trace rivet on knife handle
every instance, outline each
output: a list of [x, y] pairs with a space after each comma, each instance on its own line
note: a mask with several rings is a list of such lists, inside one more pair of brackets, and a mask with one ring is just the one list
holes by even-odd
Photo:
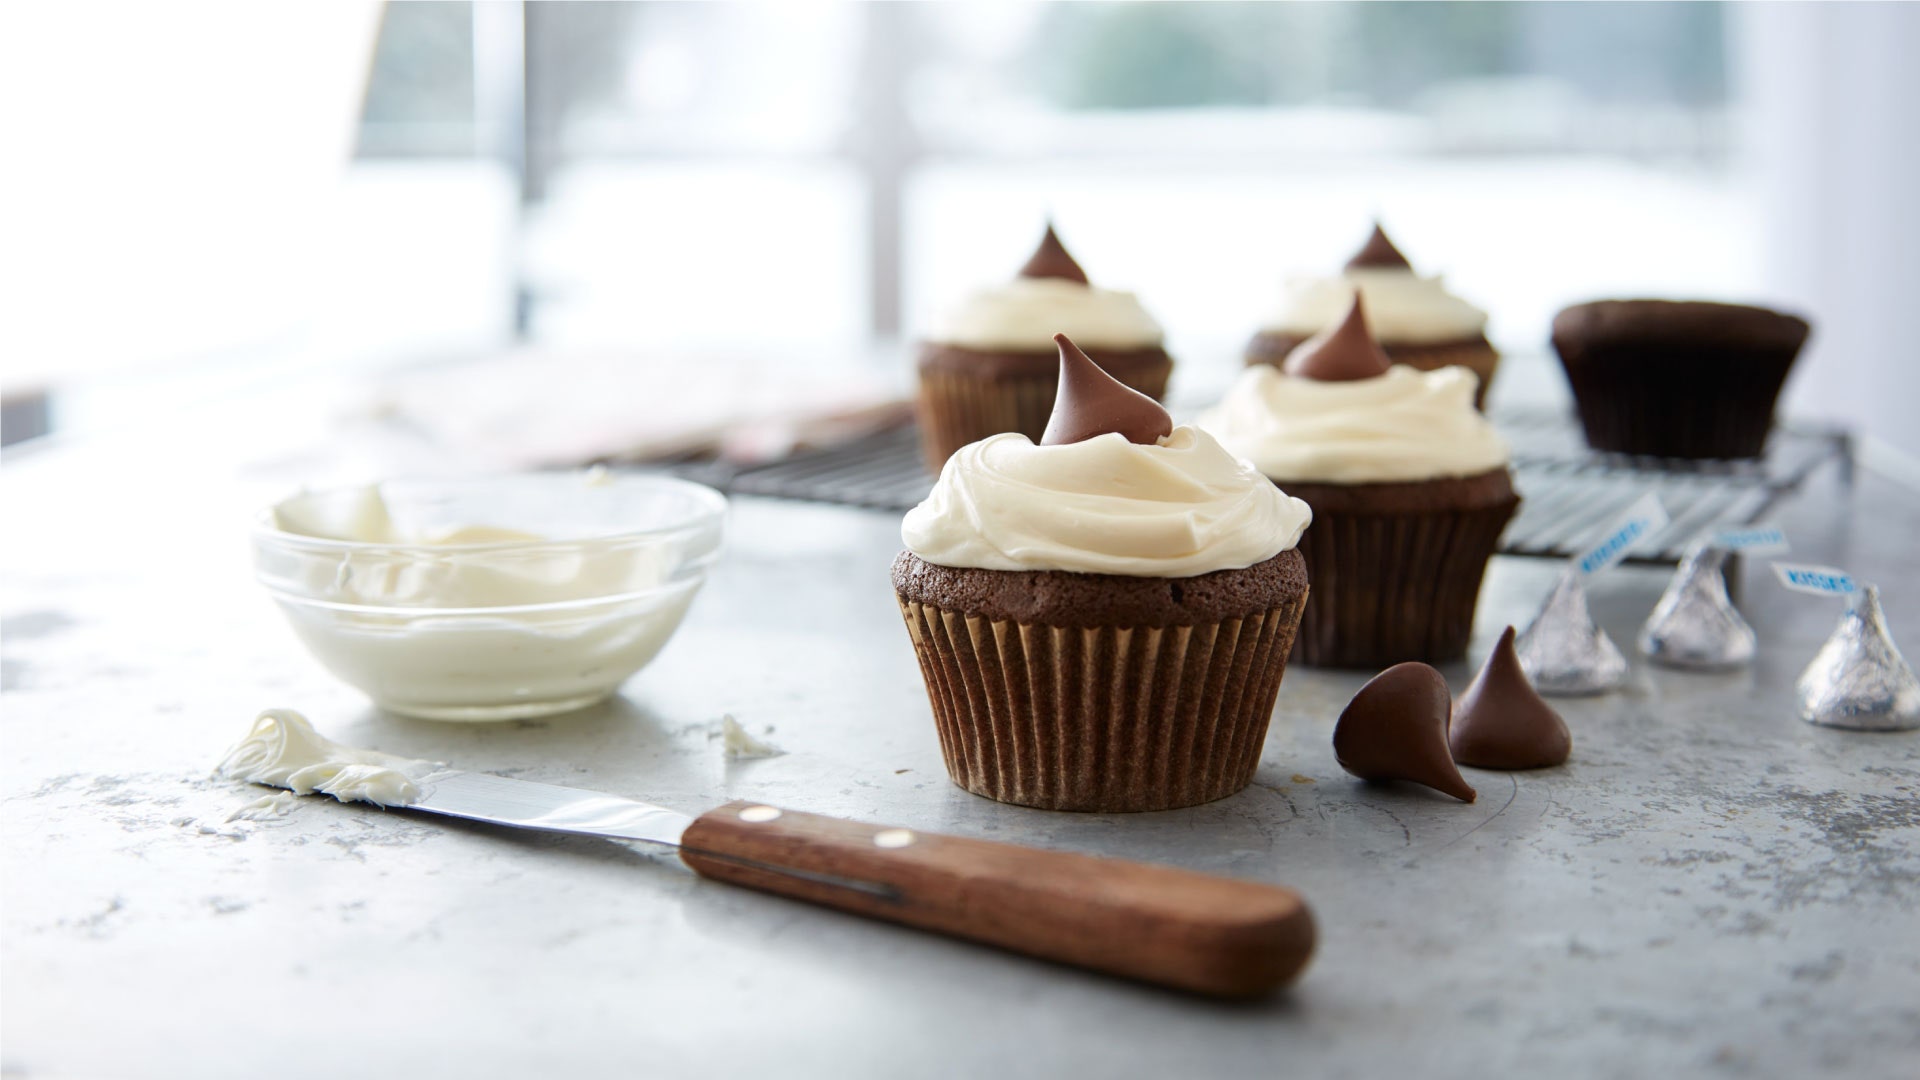
[[735, 801], [701, 816], [684, 832], [682, 860], [706, 877], [1126, 977], [1217, 996], [1242, 997], [1262, 994], [1294, 979], [1310, 959], [1316, 936], [1312, 917], [1300, 895], [1288, 889], [1159, 866], [917, 832]]

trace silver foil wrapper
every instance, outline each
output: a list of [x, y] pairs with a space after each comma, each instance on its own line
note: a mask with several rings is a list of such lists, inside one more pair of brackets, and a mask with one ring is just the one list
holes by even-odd
[[1863, 731], [1899, 731], [1920, 728], [1920, 681], [1893, 641], [1882, 612], [1877, 587], [1866, 584], [1843, 615], [1835, 630], [1797, 681], [1796, 688], [1801, 718], [1816, 725]]
[[1628, 668], [1625, 658], [1606, 633], [1593, 622], [1581, 578], [1571, 567], [1563, 575], [1538, 614], [1516, 641], [1516, 651], [1522, 667], [1537, 691], [1543, 694], [1569, 696], [1592, 695], [1615, 689], [1625, 681]]
[[1725, 550], [1701, 544], [1689, 551], [1637, 638], [1638, 647], [1652, 662], [1669, 667], [1698, 670], [1738, 669], [1751, 663], [1756, 651], [1756, 634], [1730, 601], [1722, 571], [1728, 554]]

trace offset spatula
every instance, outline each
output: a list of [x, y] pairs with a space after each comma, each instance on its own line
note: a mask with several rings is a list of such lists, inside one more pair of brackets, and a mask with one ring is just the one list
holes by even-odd
[[864, 824], [740, 801], [716, 808], [696, 818], [627, 798], [479, 773], [451, 772], [425, 778], [420, 799], [406, 808], [496, 824], [676, 846], [685, 864], [706, 877], [1125, 977], [1216, 996], [1252, 997], [1289, 982], [1305, 967], [1315, 943], [1315, 923], [1300, 895], [1289, 889], [1151, 865]]

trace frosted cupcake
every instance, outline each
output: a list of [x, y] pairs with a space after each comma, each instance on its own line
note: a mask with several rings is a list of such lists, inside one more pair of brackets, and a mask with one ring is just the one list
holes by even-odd
[[1199, 420], [1199, 426], [1313, 509], [1314, 526], [1300, 545], [1314, 583], [1297, 644], [1299, 661], [1316, 666], [1378, 668], [1405, 661], [1445, 662], [1465, 655], [1485, 566], [1519, 502], [1508, 467], [1509, 448], [1473, 406], [1473, 375], [1458, 366], [1427, 372], [1392, 364], [1367, 332], [1362, 299], [1353, 297], [1343, 320], [1295, 349], [1281, 369], [1259, 364], [1246, 370], [1222, 402]]
[[1296, 547], [1313, 514], [1200, 429], [1173, 426], [1161, 406], [1104, 374], [1063, 335], [1059, 339], [1060, 388], [1057, 405], [1038, 445], [1020, 432], [1000, 434], [966, 446], [948, 461], [932, 494], [902, 522], [904, 550], [892, 565], [893, 584], [924, 675], [947, 767], [956, 785], [998, 801], [1078, 811], [1145, 811], [1204, 803], [1242, 790], [1253, 776], [1307, 593], [1305, 562]]
[[994, 434], [1015, 431], [1037, 441], [1046, 427], [1057, 385], [1058, 364], [1053, 335], [1062, 331], [1078, 343], [1099, 366], [1122, 383], [1157, 400], [1164, 396], [1173, 361], [1164, 348], [1164, 332], [1132, 293], [1095, 287], [1049, 226], [1035, 252], [1013, 281], [976, 291], [944, 316], [918, 351], [918, 411], [924, 454], [930, 469], [937, 472], [954, 450]]
[[1500, 357], [1485, 336], [1487, 317], [1480, 309], [1447, 291], [1439, 276], [1419, 276], [1377, 223], [1369, 239], [1336, 277], [1293, 277], [1286, 282], [1281, 301], [1249, 344], [1246, 363], [1278, 366], [1308, 338], [1335, 324], [1345, 313], [1356, 291], [1365, 299], [1369, 330], [1391, 361], [1428, 372], [1456, 365], [1472, 371], [1479, 381], [1474, 394], [1475, 408], [1482, 408]]

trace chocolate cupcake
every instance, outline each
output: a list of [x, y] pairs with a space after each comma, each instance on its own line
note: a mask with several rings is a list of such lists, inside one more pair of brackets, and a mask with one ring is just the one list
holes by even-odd
[[1314, 584], [1296, 647], [1298, 661], [1315, 666], [1373, 668], [1409, 661], [1446, 662], [1465, 655], [1484, 569], [1519, 501], [1512, 484], [1508, 448], [1473, 406], [1473, 377], [1458, 366], [1425, 373], [1391, 362], [1367, 332], [1362, 300], [1356, 295], [1342, 321], [1297, 348], [1280, 368], [1250, 366], [1220, 404], [1201, 418], [1198, 424], [1313, 509], [1314, 525], [1300, 544]]
[[1022, 433], [1005, 433], [968, 445], [951, 459], [931, 496], [906, 516], [891, 579], [925, 679], [945, 761], [954, 783], [990, 799], [1051, 809], [1104, 812], [1157, 810], [1209, 802], [1242, 790], [1252, 778], [1307, 594], [1305, 563], [1295, 547], [1312, 514], [1199, 429], [1173, 426], [1161, 406], [1106, 375], [1061, 335], [1058, 404], [1038, 446]]
[[1173, 361], [1163, 347], [1164, 332], [1131, 293], [1094, 287], [1049, 225], [1036, 251], [1013, 281], [975, 292], [945, 316], [918, 351], [918, 414], [926, 463], [935, 473], [958, 448], [997, 433], [1017, 432], [1037, 441], [1046, 427], [1057, 384], [1058, 362], [1052, 335], [1063, 331], [1080, 344], [1100, 367], [1126, 385], [1157, 400], [1164, 397]]
[[1595, 450], [1673, 458], [1750, 458], [1760, 456], [1771, 427], [1777, 398], [1811, 328], [1805, 319], [1764, 308], [1720, 303], [1647, 300], [1585, 302], [1562, 310], [1553, 321], [1552, 340], [1571, 385], [1587, 441]]
[[1292, 277], [1286, 283], [1281, 303], [1247, 346], [1246, 363], [1278, 366], [1307, 339], [1340, 321], [1356, 292], [1365, 299], [1369, 330], [1391, 361], [1428, 372], [1453, 365], [1469, 369], [1477, 377], [1474, 405], [1482, 409], [1500, 357], [1485, 335], [1486, 313], [1447, 291], [1439, 276], [1420, 277], [1377, 222], [1368, 240], [1336, 277]]

